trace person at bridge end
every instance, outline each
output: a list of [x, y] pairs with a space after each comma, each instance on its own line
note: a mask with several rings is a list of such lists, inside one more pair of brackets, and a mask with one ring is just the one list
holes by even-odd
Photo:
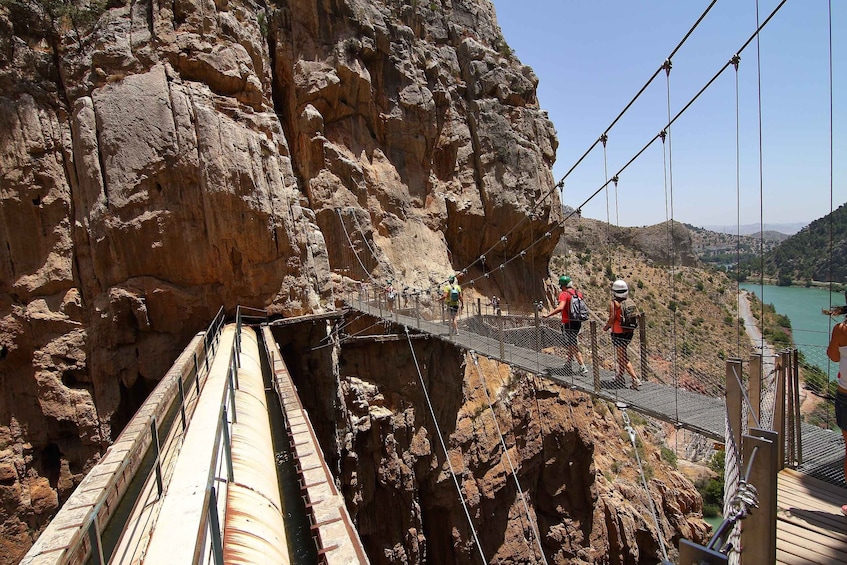
[[[843, 465], [844, 478], [847, 482], [847, 320], [843, 320], [834, 326], [827, 349], [827, 356], [834, 362], [838, 363], [837, 388], [835, 403], [835, 413], [837, 425], [841, 430], [845, 443], [845, 457]], [[822, 313], [834, 316], [847, 314], [847, 306], [842, 306], [827, 310]], [[841, 512], [847, 516], [847, 504], [841, 506]]]
[[617, 366], [615, 383], [618, 387], [624, 385], [624, 372], [630, 375], [632, 381], [631, 388], [635, 390], [639, 390], [640, 382], [628, 357], [628, 346], [633, 337], [634, 329], [624, 322], [624, 304], [628, 299], [628, 286], [624, 280], [616, 280], [611, 284], [612, 299], [609, 306], [609, 317], [603, 328], [603, 332], [611, 329], [611, 340], [616, 352]]
[[578, 337], [583, 320], [571, 319], [571, 307], [575, 298], [585, 301], [583, 294], [574, 287], [572, 280], [569, 276], [564, 275], [559, 277], [559, 284], [561, 291], [558, 297], [558, 305], [550, 312], [544, 315], [545, 319], [561, 312], [561, 330], [566, 348], [567, 372], [571, 375], [573, 370], [572, 363], [574, 358], [578, 361], [580, 375], [588, 376], [588, 371], [578, 344]]
[[448, 284], [444, 286], [442, 293], [442, 300], [447, 307], [450, 315], [451, 323], [451, 335], [458, 335], [458, 312], [463, 306], [463, 295], [461, 287], [457, 282], [454, 275], [448, 276]]

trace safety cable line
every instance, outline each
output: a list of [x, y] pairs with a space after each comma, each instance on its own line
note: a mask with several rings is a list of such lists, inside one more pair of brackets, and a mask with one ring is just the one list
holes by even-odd
[[[761, 53], [759, 36], [757, 34], [756, 39], [757, 75], [757, 90], [758, 132], [758, 144], [759, 184], [760, 208], [760, 230], [759, 247], [760, 269], [761, 311], [761, 321], [763, 329], [765, 324], [764, 307], [764, 230], [763, 211], [764, 205], [763, 182], [763, 147], [761, 85]], [[757, 25], [759, 22], [759, 1], [756, 0], [756, 11]], [[764, 330], [761, 334], [762, 343], [764, 347]]]
[[[702, 95], [720, 76], [732, 63], [733, 59], [729, 59], [712, 77], [686, 104], [683, 108], [678, 111], [668, 123], [619, 169], [617, 173], [585, 199], [577, 208], [566, 215], [557, 225], [563, 225], [569, 219], [578, 213], [581, 213], [581, 209], [591, 201], [612, 182], [617, 182], [620, 174], [636, 161], [655, 141], [661, 138], [661, 132], [669, 129]], [[742, 45], [740, 49], [736, 50], [736, 54], [741, 54], [760, 33], [787, 1], [782, 0], [762, 23], [758, 25], [755, 31]], [[525, 255], [525, 252], [553, 234], [548, 230], [544, 235], [538, 238], [528, 245], [521, 253]], [[467, 273], [469, 268], [485, 258], [484, 254], [462, 270], [463, 275]], [[527, 220], [529, 216], [525, 216], [507, 233], [510, 233]], [[485, 276], [481, 276], [470, 280], [467, 284], [473, 284]], [[557, 187], [554, 187], [543, 196], [541, 201], [552, 193]], [[509, 259], [506, 264], [516, 259], [521, 254], [516, 254]], [[495, 249], [497, 243], [489, 249]]]
[[[671, 352], [672, 362], [671, 366], [675, 397], [675, 418], [679, 420], [678, 352], [677, 347], [678, 340], [677, 331], [677, 311], [676, 302], [677, 298], [675, 284], [675, 270], [676, 248], [674, 234], [673, 174], [672, 145], [672, 133], [670, 125], [663, 132], [662, 140], [664, 148], [665, 134], [667, 138], [667, 167], [668, 189], [666, 196], [666, 205], [670, 215], [668, 224], [670, 251], [669, 289], [672, 301], [675, 306], [671, 311], [671, 323], [672, 343]], [[672, 61], [667, 59], [664, 65], [666, 76], [667, 115], [670, 123], [671, 120], [671, 101], [670, 74], [672, 67]]]
[[476, 352], [470, 351], [472, 357], [477, 370], [477, 373], [482, 383], [482, 387], [491, 412], [504, 454], [507, 460], [519, 494], [523, 504], [528, 521], [538, 545], [542, 561], [546, 564], [547, 562], [541, 542], [541, 537], [536, 524], [533, 520], [523, 491], [516, 473], [515, 467], [510, 456], [505, 440], [497, 419], [493, 404], [488, 393], [487, 384], [479, 364]]
[[[335, 209], [342, 227], [351, 249], [352, 249], [357, 260], [363, 271], [367, 276], [369, 280], [376, 284], [376, 282], [373, 278], [370, 272], [364, 265], [359, 257], [358, 252], [353, 244], [345, 225], [341, 213], [340, 209]], [[364, 240], [364, 236], [360, 229], [359, 231]]]
[[[599, 138], [595, 140], [580, 158], [574, 163], [557, 184], [540, 197], [532, 210], [536, 208], [550, 196], [557, 188], [561, 188], [563, 193], [564, 181], [581, 163], [593, 150], [609, 132], [645, 91], [656, 77], [664, 69], [664, 62], [654, 73], [618, 115], [614, 119]], [[713, 0], [692, 26], [666, 59], [671, 59], [687, 40], [693, 32], [699, 25], [714, 5], [717, 0]], [[526, 215], [504, 235], [509, 235], [519, 227], [528, 219]], [[495, 243], [480, 256], [482, 257], [491, 253], [499, 243]], [[479, 258], [461, 270], [465, 272], [477, 263]]]
[[405, 331], [412, 356], [426, 401], [443, 451], [449, 468], [469, 525], [481, 557], [484, 564], [488, 562], [485, 556], [470, 515], [462, 489], [459, 483], [452, 465], [449, 452], [444, 441], [441, 430], [436, 418], [435, 412], [430, 399], [416, 356], [409, 332], [408, 326], [404, 326]]
[[650, 504], [650, 509], [656, 529], [656, 535], [658, 539], [662, 553], [665, 562], [669, 562], [667, 552], [657, 514], [654, 501], [651, 495], [638, 450], [636, 440], [636, 432], [630, 421], [625, 404], [619, 403], [618, 407], [620, 408], [625, 426], [624, 430], [628, 433], [638, 465], [641, 481]]
[[741, 354], [741, 338], [742, 328], [737, 322], [741, 308], [740, 303], [741, 299], [740, 290], [740, 254], [741, 242], [740, 223], [741, 219], [740, 212], [740, 113], [739, 78], [738, 69], [740, 61], [740, 56], [736, 54], [731, 60], [735, 70], [735, 108], [736, 130], [735, 134], [736, 152], [736, 213], [737, 217], [736, 248], [736, 321], [736, 354], [739, 358]]
[[[643, 93], [664, 68], [664, 62], [654, 73], [618, 115], [614, 119], [599, 138], [593, 142], [591, 146], [586, 151], [577, 161], [565, 174], [559, 182], [562, 183], [590, 153], [603, 138], [607, 137], [609, 132]], [[684, 44], [693, 32], [699, 25], [714, 5], [717, 0], [713, 0], [673, 50], [664, 60], [670, 60]]]
[[[833, 117], [833, 72], [832, 68], [833, 64], [832, 41], [832, 2], [829, 0], [828, 4], [829, 42], [829, 102], [829, 106], [830, 166], [830, 210], [828, 226], [829, 230], [829, 310], [832, 311], [833, 267], [834, 225], [833, 211], [834, 207], [833, 193], [834, 185], [834, 143], [833, 138], [834, 134]], [[828, 335], [832, 330], [832, 316], [828, 316]], [[831, 375], [831, 364], [828, 363], [827, 376], [828, 374], [828, 382]]]

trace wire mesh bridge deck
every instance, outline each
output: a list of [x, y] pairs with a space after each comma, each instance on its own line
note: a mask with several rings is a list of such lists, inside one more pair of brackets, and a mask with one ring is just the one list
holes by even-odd
[[[590, 348], [583, 346], [588, 374], [582, 375], [574, 364], [573, 371], [562, 354], [564, 346], [558, 320], [544, 319], [531, 315], [499, 315], [479, 313], [461, 318], [458, 335], [452, 335], [449, 321], [417, 308], [397, 308], [390, 310], [379, 300], [368, 300], [364, 297], [348, 297], [346, 301], [350, 308], [381, 320], [404, 326], [411, 332], [421, 332], [453, 343], [457, 346], [501, 361], [519, 369], [550, 379], [558, 383], [609, 401], [625, 403], [630, 409], [720, 442], [726, 439], [726, 411], [722, 386], [711, 395], [678, 386], [674, 379], [654, 365], [646, 349], [646, 340], [633, 339], [630, 349], [631, 360], [642, 381], [637, 391], [629, 387], [629, 380], [623, 385], [616, 383], [614, 351], [606, 335], [597, 331], [596, 322], [584, 323], [590, 327], [580, 335], [582, 341], [587, 335], [591, 342]], [[840, 433], [804, 423], [801, 427], [803, 456], [797, 470], [838, 486], [843, 486], [842, 465], [844, 450]], [[722, 362], [716, 361], [714, 372], [719, 380], [724, 378]]]

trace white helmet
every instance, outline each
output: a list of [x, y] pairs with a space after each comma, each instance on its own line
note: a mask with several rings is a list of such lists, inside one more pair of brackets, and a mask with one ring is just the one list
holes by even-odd
[[622, 300], [628, 298], [628, 287], [625, 281], [619, 279], [612, 283], [611, 288], [613, 294], [615, 298]]

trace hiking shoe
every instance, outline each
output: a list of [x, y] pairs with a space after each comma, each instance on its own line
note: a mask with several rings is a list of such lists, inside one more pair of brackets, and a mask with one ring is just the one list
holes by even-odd
[[580, 375], [584, 376], [588, 376], [589, 373], [587, 367], [584, 365], [582, 365], [579, 372], [580, 372]]
[[634, 379], [633, 378], [632, 383], [630, 388], [634, 390], [640, 390], [640, 385], [641, 385], [640, 381]]

